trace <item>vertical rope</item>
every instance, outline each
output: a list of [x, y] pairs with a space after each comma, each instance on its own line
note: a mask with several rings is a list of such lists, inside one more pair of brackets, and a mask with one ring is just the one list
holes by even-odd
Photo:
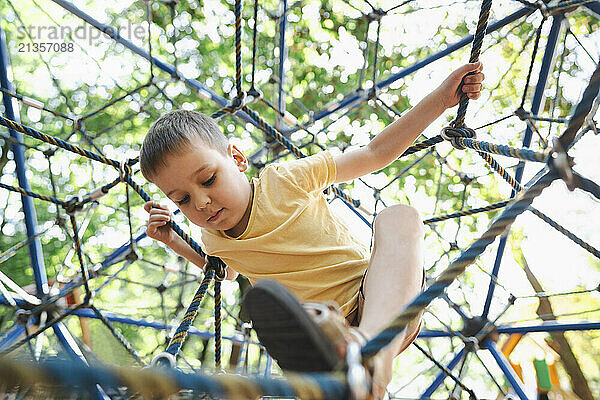
[[371, 92], [373, 96], [376, 92], [376, 80], [378, 76], [378, 52], [380, 44], [380, 37], [381, 19], [377, 20], [377, 31], [376, 42], [374, 48], [374, 56], [372, 76], [372, 85]]
[[[492, 3], [492, 0], [483, 0], [479, 18], [475, 35], [474, 36], [473, 45], [469, 62], [473, 63], [477, 61], [479, 57], [484, 37], [486, 32], [487, 24]], [[460, 102], [456, 117], [453, 123], [453, 126], [458, 127], [464, 126], [464, 120], [469, 100], [467, 96], [464, 92], [460, 92]]]
[[73, 229], [74, 239], [74, 243], [76, 252], [80, 266], [82, 277], [83, 283], [86, 293], [84, 303], [90, 300], [91, 296], [90, 288], [89, 288], [87, 272], [83, 258], [81, 250], [81, 245], [78, 233], [78, 229], [75, 217], [73, 213], [69, 214], [71, 224]]
[[234, 9], [235, 15], [235, 58], [236, 70], [235, 81], [236, 85], [237, 97], [240, 97], [242, 94], [241, 61], [241, 0], [236, 0]]
[[254, 91], [256, 91], [255, 84], [256, 59], [257, 47], [257, 28], [258, 0], [255, 0], [254, 2], [253, 31], [253, 39], [252, 62], [251, 85], [250, 92], [253, 96]]
[[203, 280], [194, 297], [173, 337], [170, 342], [166, 351], [172, 355], [176, 356], [181, 348], [187, 336], [188, 331], [196, 315], [201, 302], [207, 290], [209, 283], [213, 279], [215, 272], [213, 269], [207, 269]]
[[221, 322], [221, 281], [215, 281], [214, 288], [214, 306], [215, 328], [215, 366], [217, 371], [221, 370], [221, 349], [222, 345]]
[[536, 33], [536, 36], [532, 53], [532, 56], [529, 68], [524, 91], [522, 96], [521, 103], [518, 109], [524, 109], [524, 105], [526, 100], [528, 90], [533, 70], [533, 66], [535, 62], [536, 55], [539, 47], [539, 43], [541, 35], [543, 25], [547, 18], [544, 18], [540, 24]]

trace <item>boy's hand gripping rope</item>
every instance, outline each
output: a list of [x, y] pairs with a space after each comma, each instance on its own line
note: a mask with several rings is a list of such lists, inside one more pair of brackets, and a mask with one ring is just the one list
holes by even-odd
[[[0, 115], [0, 124], [14, 130], [64, 149], [79, 155], [114, 167], [118, 170], [120, 175], [117, 182], [113, 182], [102, 187], [100, 191], [105, 193], [119, 181], [123, 181], [131, 187], [146, 201], [151, 201], [150, 197], [131, 177], [131, 166], [137, 162], [137, 158], [123, 163], [102, 156], [81, 148], [8, 119]], [[202, 257], [207, 258], [205, 282], [209, 276], [206, 286], [215, 275], [221, 280], [225, 278], [226, 273], [223, 261], [215, 257], [207, 256], [196, 242], [175, 223], [171, 222], [171, 227], [188, 245]], [[82, 206], [82, 201], [76, 198], [66, 202], [53, 198], [36, 194], [32, 192], [2, 184], [3, 188], [16, 191], [22, 194], [46, 200], [62, 206], [72, 212]], [[175, 356], [187, 334], [187, 331], [197, 312], [197, 307], [190, 306], [182, 324], [183, 328], [173, 347], [169, 346]], [[87, 198], [91, 200], [100, 194], [95, 192]], [[197, 293], [201, 297], [205, 294], [201, 292], [202, 284]]]
[[[506, 231], [517, 217], [525, 210], [529, 209], [534, 198], [538, 195], [557, 178], [565, 173], [564, 169], [568, 169], [572, 175], [574, 184], [578, 187], [591, 193], [600, 199], [600, 186], [582, 177], [570, 170], [570, 165], [564, 166], [556, 162], [556, 150], [547, 160], [549, 171], [527, 189], [519, 193], [503, 212], [490, 226], [486, 232], [459, 256], [435, 281], [429, 288], [414, 298], [397, 317], [385, 329], [362, 348], [362, 354], [365, 359], [373, 357], [379, 350], [388, 344], [434, 299], [442, 295], [444, 291], [485, 249], [499, 235]], [[585, 91], [573, 114], [568, 126], [563, 134], [557, 141], [565, 148], [569, 147], [585, 120], [600, 89], [600, 61]], [[566, 158], [566, 153], [562, 153]]]

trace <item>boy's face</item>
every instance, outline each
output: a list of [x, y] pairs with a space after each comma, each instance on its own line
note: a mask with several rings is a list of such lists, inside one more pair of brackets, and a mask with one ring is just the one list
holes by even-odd
[[234, 233], [246, 222], [250, 210], [251, 186], [243, 172], [247, 169], [247, 158], [233, 145], [229, 145], [227, 156], [205, 145], [198, 140], [194, 140], [188, 152], [177, 155], [167, 156], [165, 160], [167, 165], [158, 172], [153, 181], [179, 208], [191, 222], [201, 227], [217, 230], [228, 231], [233, 229]]

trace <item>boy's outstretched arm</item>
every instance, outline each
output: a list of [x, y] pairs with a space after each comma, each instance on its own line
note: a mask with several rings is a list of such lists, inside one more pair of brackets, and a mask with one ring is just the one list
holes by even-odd
[[[173, 250], [177, 254], [191, 262], [200, 268], [204, 270], [205, 260], [180, 237], [174, 232], [167, 223], [172, 220], [172, 216], [168, 208], [158, 203], [150, 201], [144, 205], [144, 209], [149, 213], [149, 217], [146, 228], [146, 234], [150, 237], [163, 243]], [[225, 279], [230, 280], [236, 279], [238, 273], [230, 268], [226, 269], [227, 274]]]
[[471, 99], [479, 98], [484, 77], [481, 62], [464, 65], [453, 72], [438, 87], [404, 115], [383, 130], [366, 146], [335, 156], [336, 172], [336, 182], [345, 182], [381, 169], [388, 165], [395, 160], [410, 146], [426, 127], [441, 115], [445, 110], [458, 104], [460, 98], [459, 87], [464, 77], [463, 92]]

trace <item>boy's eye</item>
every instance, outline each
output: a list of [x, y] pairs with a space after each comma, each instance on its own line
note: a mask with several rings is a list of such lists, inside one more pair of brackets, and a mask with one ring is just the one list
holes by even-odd
[[177, 204], [181, 206], [182, 205], [187, 204], [185, 203], [189, 202], [190, 197], [189, 195], [185, 195], [182, 199], [176, 202]]
[[202, 183], [203, 186], [210, 186], [215, 180], [216, 174], [213, 174], [208, 180]]

